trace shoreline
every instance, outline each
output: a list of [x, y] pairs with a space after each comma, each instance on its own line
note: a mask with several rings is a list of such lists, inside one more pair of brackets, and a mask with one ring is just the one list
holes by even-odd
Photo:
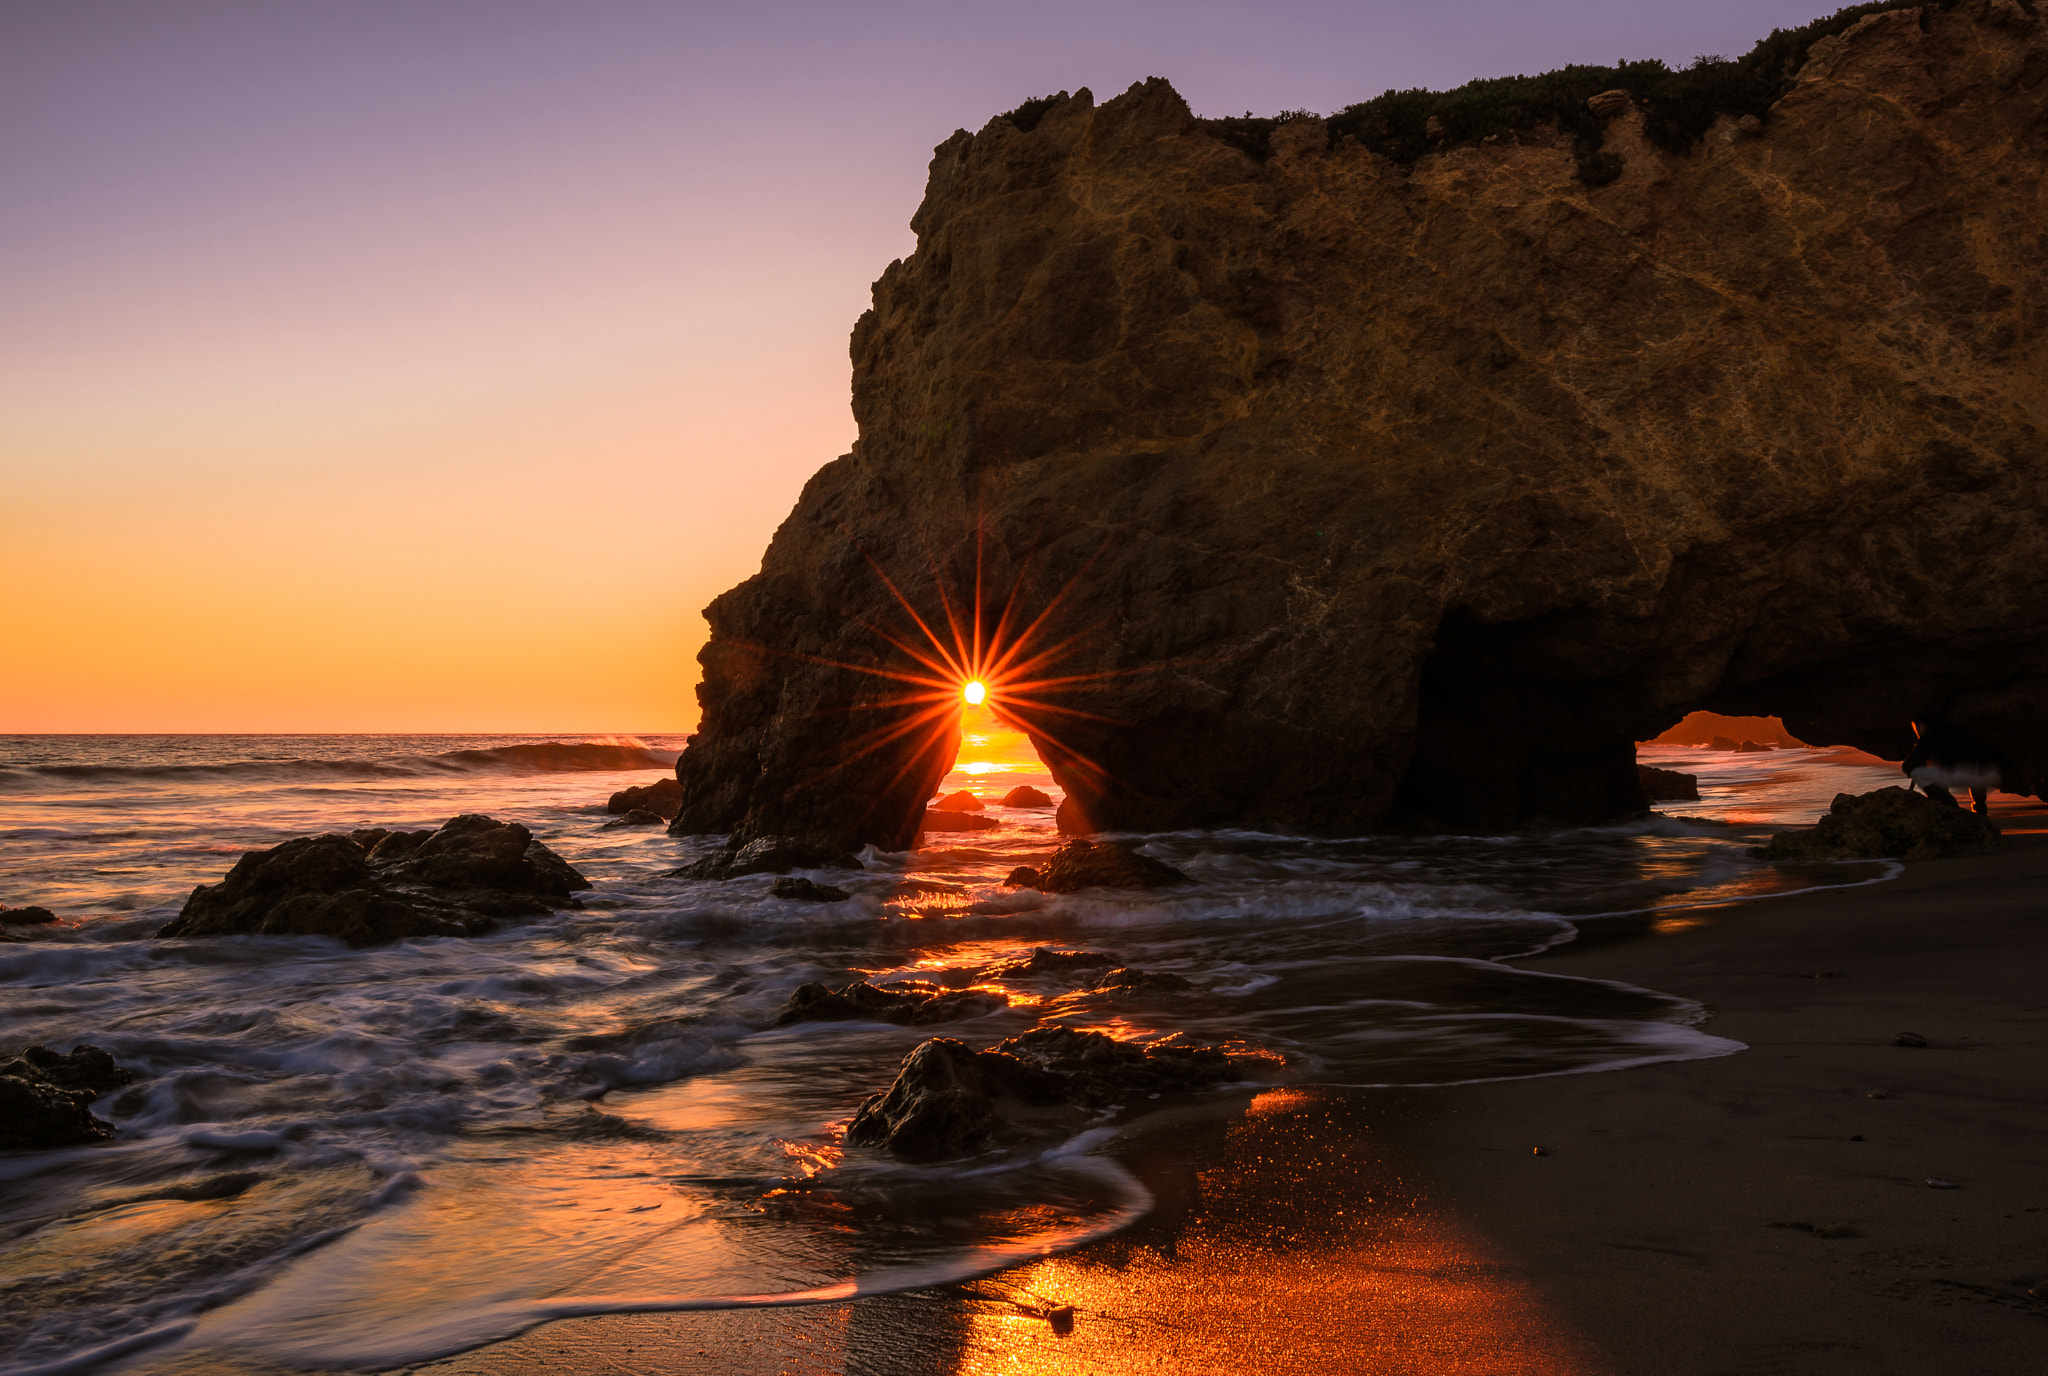
[[[1582, 1376], [1682, 1373], [2014, 1373], [2038, 1363], [2048, 1332], [2048, 1303], [2026, 1292], [2048, 1278], [2048, 1181], [2039, 1167], [2048, 1116], [2048, 807], [2001, 806], [2008, 841], [1995, 856], [1914, 863], [1892, 881], [1670, 913], [1632, 934], [1611, 930], [1509, 963], [1661, 990], [1708, 1006], [1704, 1029], [1748, 1047], [1732, 1055], [1602, 1072], [1425, 1089], [1343, 1090], [1284, 1088], [1161, 1113], [1133, 1125], [1113, 1151], [1157, 1197], [1152, 1213], [1114, 1237], [962, 1285], [801, 1308], [617, 1315], [553, 1323], [488, 1347], [397, 1369], [439, 1376], [638, 1372], [1194, 1372], [1553, 1373]], [[1925, 1049], [1893, 1044], [1907, 1030], [1928, 1038]], [[140, 1370], [185, 1371], [175, 1359]]]

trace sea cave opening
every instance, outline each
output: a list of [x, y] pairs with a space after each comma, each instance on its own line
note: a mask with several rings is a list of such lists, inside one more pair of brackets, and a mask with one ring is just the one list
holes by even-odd
[[922, 844], [929, 847], [957, 839], [952, 833], [1002, 829], [1028, 833], [1043, 830], [1049, 839], [1072, 819], [1067, 805], [1069, 793], [1043, 757], [1029, 729], [1001, 706], [1001, 695], [978, 678], [962, 684], [951, 755], [925, 810]]

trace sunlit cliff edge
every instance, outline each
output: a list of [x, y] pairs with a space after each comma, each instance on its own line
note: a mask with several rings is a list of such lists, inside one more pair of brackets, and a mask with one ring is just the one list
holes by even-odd
[[1018, 720], [1096, 826], [1137, 831], [1213, 825], [1356, 832], [1406, 815], [1467, 824], [1615, 816], [1642, 806], [1631, 750], [1693, 709], [1780, 717], [1799, 739], [1902, 756], [1913, 720], [1947, 714], [2007, 752], [2007, 789], [2041, 795], [2048, 778], [2048, 22], [2009, 0], [1878, 14], [1819, 44], [1760, 129], [1725, 119], [1686, 154], [1661, 151], [1626, 105], [1604, 131], [1619, 178], [1584, 186], [1567, 139], [1544, 129], [1397, 164], [1308, 118], [1279, 124], [1262, 160], [1214, 136], [1161, 79], [1096, 106], [1087, 91], [937, 148], [911, 258], [889, 265], [852, 337], [857, 445], [814, 476], [753, 577], [710, 606], [699, 735], [680, 761], [682, 832], [788, 833], [907, 846], [951, 744], [912, 726], [911, 650], [973, 641], [973, 612], [1026, 629], [1038, 707]]

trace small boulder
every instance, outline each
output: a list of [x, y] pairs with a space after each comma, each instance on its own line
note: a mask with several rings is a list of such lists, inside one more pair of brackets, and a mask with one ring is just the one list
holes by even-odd
[[807, 983], [794, 991], [774, 1026], [817, 1020], [849, 1020], [880, 1021], [900, 1025], [924, 1025], [979, 1016], [1008, 1007], [1007, 997], [993, 990], [974, 989], [956, 990], [922, 981], [906, 981], [879, 987], [866, 981], [856, 981], [834, 989], [820, 982]]
[[1650, 801], [1700, 800], [1697, 776], [1637, 764], [1638, 776]]
[[625, 814], [637, 811], [653, 813], [664, 823], [672, 820], [680, 812], [683, 797], [680, 783], [675, 777], [665, 777], [649, 785], [631, 786], [611, 795], [606, 806], [608, 813]]
[[1042, 791], [1030, 786], [1021, 785], [1007, 792], [1001, 800], [1001, 805], [1008, 808], [1042, 808], [1054, 806], [1054, 800]]
[[0, 1150], [44, 1150], [108, 1140], [115, 1135], [115, 1127], [90, 1113], [89, 1105], [100, 1096], [133, 1081], [135, 1074], [116, 1064], [108, 1053], [93, 1046], [79, 1046], [65, 1056], [37, 1044], [0, 1064]]
[[1067, 1135], [1103, 1108], [1138, 1095], [1205, 1089], [1242, 1077], [1247, 1062], [1215, 1047], [1125, 1043], [1102, 1033], [1056, 1026], [1040, 1028], [978, 1053], [952, 1039], [932, 1039], [907, 1055], [890, 1090], [864, 1101], [848, 1128], [848, 1144], [881, 1147], [907, 1159], [931, 1160], [979, 1149]]
[[1740, 743], [1724, 735], [1716, 735], [1711, 738], [1710, 748], [1717, 751], [1734, 752], [1740, 750]]
[[1735, 747], [1736, 753], [1763, 753], [1774, 751], [1776, 747], [1772, 745], [1762, 744], [1746, 739]]
[[932, 807], [939, 810], [956, 811], [982, 811], [985, 803], [970, 790], [959, 790], [952, 794], [938, 798]]
[[1028, 866], [1017, 866], [1011, 871], [1004, 881], [1005, 885], [1011, 887], [1019, 887], [1038, 888], [1040, 881], [1040, 875], [1038, 869]]
[[1081, 972], [1109, 969], [1118, 965], [1117, 958], [1104, 954], [1081, 951], [1064, 951], [1049, 947], [1036, 947], [1027, 957], [985, 967], [979, 973], [980, 978], [1027, 979], [1050, 977], [1071, 977]]
[[1184, 977], [1164, 972], [1150, 972], [1122, 967], [1108, 971], [1097, 980], [1094, 987], [1099, 990], [1132, 995], [1170, 995], [1191, 992], [1196, 987]]
[[1610, 89], [1589, 97], [1586, 103], [1589, 111], [1597, 117], [1604, 119], [1623, 114], [1633, 106], [1633, 100], [1628, 91], [1621, 89]]
[[996, 819], [978, 815], [972, 812], [933, 808], [926, 811], [922, 827], [925, 832], [960, 832], [989, 830], [1001, 825]]
[[58, 920], [54, 913], [43, 907], [30, 905], [16, 908], [0, 906], [0, 923], [19, 925], [37, 925], [54, 923]]
[[771, 888], [772, 896], [783, 899], [817, 902], [842, 902], [849, 898], [848, 892], [835, 886], [819, 884], [803, 876], [787, 876], [776, 879]]
[[602, 825], [604, 829], [646, 826], [665, 826], [670, 819], [645, 809], [635, 808], [614, 817]]
[[1984, 854], [1996, 849], [2000, 834], [1987, 818], [1906, 788], [1890, 787], [1861, 795], [1837, 794], [1830, 809], [1810, 830], [1781, 833], [1750, 853], [1764, 860], [1805, 862], [1887, 858], [1917, 860]]
[[1133, 843], [1121, 842], [1097, 843], [1079, 839], [1065, 843], [1035, 870], [1035, 879], [1025, 884], [1014, 871], [1010, 879], [1020, 887], [1030, 887], [1049, 893], [1069, 893], [1089, 888], [1154, 889], [1194, 882], [1179, 870], [1138, 853]]
[[735, 844], [668, 873], [672, 877], [709, 880], [723, 880], [756, 873], [786, 873], [795, 869], [841, 869], [864, 870], [864, 865], [857, 857], [834, 845], [785, 836], [770, 835], [757, 837], [742, 844]]
[[1065, 1081], [1000, 1050], [978, 1052], [951, 1038], [934, 1038], [919, 1045], [905, 1059], [891, 1088], [864, 1101], [850, 1123], [845, 1138], [850, 1145], [879, 1147], [908, 1160], [935, 1160], [973, 1150], [1007, 1136], [1017, 1107], [1060, 1105], [1064, 1097]]

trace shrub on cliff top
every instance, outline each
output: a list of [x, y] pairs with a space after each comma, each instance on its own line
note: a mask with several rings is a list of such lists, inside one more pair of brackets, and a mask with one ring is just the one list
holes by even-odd
[[[1332, 143], [1347, 135], [1395, 162], [1411, 163], [1432, 149], [1471, 145], [1484, 139], [1549, 125], [1572, 138], [1581, 181], [1600, 186], [1620, 175], [1619, 159], [1600, 153], [1605, 121], [1588, 110], [1587, 99], [1608, 90], [1625, 90], [1644, 111], [1646, 137], [1674, 155], [1689, 151], [1720, 116], [1767, 118], [1770, 106], [1787, 91], [1815, 42], [1844, 31], [1871, 14], [1898, 9], [1951, 9], [1957, 0], [1871, 0], [1796, 28], [1775, 30], [1740, 58], [1702, 57], [1678, 71], [1655, 59], [1622, 62], [1614, 66], [1574, 65], [1541, 74], [1476, 80], [1448, 91], [1390, 90], [1371, 100], [1350, 106], [1325, 120]], [[1270, 152], [1270, 132], [1297, 111], [1276, 119], [1221, 119], [1201, 121], [1210, 134], [1262, 160]]]

